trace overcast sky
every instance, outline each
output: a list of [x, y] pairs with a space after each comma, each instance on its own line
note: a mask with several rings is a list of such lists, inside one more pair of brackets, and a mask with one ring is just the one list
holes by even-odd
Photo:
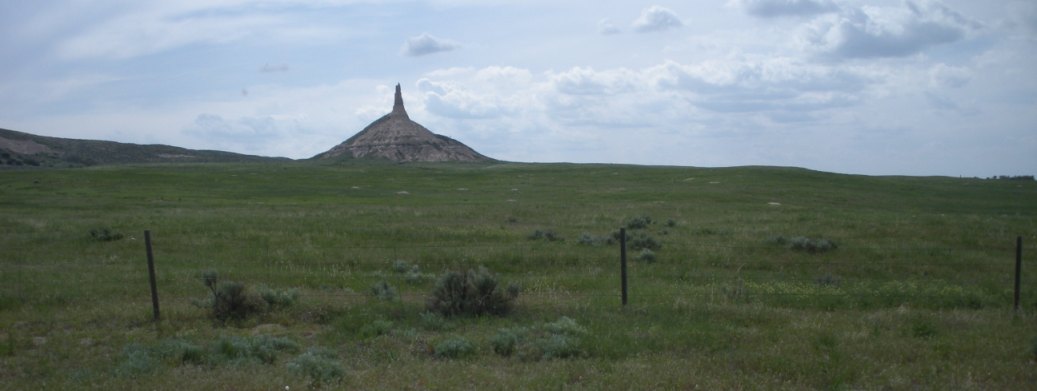
[[845, 173], [970, 176], [1037, 174], [1037, 2], [1005, 0], [731, 0], [655, 2], [594, 0], [260, 1], [237, 0], [125, 1], [37, 1], [0, 2], [0, 127], [50, 136], [160, 144], [305, 159], [340, 143], [392, 108], [392, 87], [399, 81], [410, 117], [434, 131], [454, 138], [493, 158], [529, 162], [593, 162], [700, 166], [779, 165]]

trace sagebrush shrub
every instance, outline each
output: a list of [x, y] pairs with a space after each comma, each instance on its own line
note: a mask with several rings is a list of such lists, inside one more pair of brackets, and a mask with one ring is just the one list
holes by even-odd
[[131, 344], [123, 348], [123, 358], [117, 366], [115, 370], [116, 374], [123, 376], [132, 376], [139, 375], [153, 371], [157, 367], [159, 363], [150, 353], [146, 348], [138, 344]]
[[615, 239], [611, 237], [607, 236], [595, 236], [586, 232], [582, 232], [577, 242], [582, 245], [598, 246], [603, 245], [610, 245], [615, 243]]
[[91, 237], [95, 240], [104, 242], [111, 241], [121, 240], [124, 236], [123, 234], [112, 230], [108, 228], [97, 228], [89, 230]]
[[538, 229], [531, 233], [528, 237], [529, 240], [536, 240], [559, 241], [563, 241], [562, 237], [560, 236], [552, 230], [542, 230]]
[[435, 312], [427, 311], [420, 314], [420, 322], [423, 329], [429, 331], [442, 331], [451, 329], [453, 327], [443, 316]]
[[257, 290], [260, 296], [272, 307], [289, 307], [295, 304], [298, 298], [298, 291], [294, 289], [280, 290], [273, 289], [265, 286], [260, 286]]
[[421, 272], [419, 265], [413, 265], [410, 270], [405, 273], [404, 277], [404, 281], [409, 284], [414, 285], [420, 284], [425, 282], [429, 277], [429, 276]]
[[653, 250], [658, 250], [662, 248], [661, 244], [648, 234], [642, 231], [635, 231], [628, 234], [626, 241], [628, 248], [635, 251], [646, 249]]
[[390, 285], [384, 281], [380, 281], [371, 287], [370, 291], [373, 296], [381, 300], [388, 301], [395, 301], [399, 299], [399, 296], [395, 288]]
[[656, 256], [654, 252], [647, 248], [643, 248], [640, 252], [636, 258], [636, 260], [647, 263], [652, 263], [656, 261]]
[[629, 229], [633, 230], [644, 229], [654, 222], [651, 217], [644, 215], [636, 217], [632, 218], [627, 221], [626, 226]]
[[510, 356], [515, 352], [520, 340], [520, 335], [524, 334], [524, 330], [518, 329], [500, 329], [496, 335], [491, 340], [491, 345], [495, 353], [502, 356]]
[[442, 275], [438, 281], [428, 300], [427, 305], [428, 310], [445, 316], [468, 315], [506, 315], [511, 309], [513, 300], [517, 298], [519, 291], [518, 286], [513, 285], [503, 288], [494, 274], [481, 266], [477, 269], [469, 269], [463, 272], [451, 271]]
[[393, 271], [400, 274], [404, 273], [410, 270], [411, 266], [409, 262], [405, 260], [394, 260], [392, 266]]
[[450, 337], [441, 341], [434, 346], [433, 352], [436, 357], [443, 358], [450, 358], [452, 359], [468, 357], [475, 353], [475, 346], [469, 341], [462, 337], [457, 336], [453, 337]]
[[345, 376], [345, 371], [338, 359], [337, 354], [330, 350], [321, 348], [311, 348], [289, 361], [286, 365], [289, 370], [309, 378], [310, 383], [310, 387], [318, 388], [324, 385], [338, 383]]
[[770, 240], [776, 244], [784, 246], [792, 250], [803, 251], [810, 253], [821, 253], [836, 249], [838, 247], [836, 243], [830, 240], [822, 238], [815, 239], [807, 237], [800, 236], [789, 238], [778, 236]]
[[210, 290], [211, 316], [222, 323], [231, 320], [240, 321], [252, 316], [260, 314], [268, 310], [270, 305], [266, 300], [256, 292], [247, 288], [243, 283], [232, 281], [221, 281], [216, 272], [209, 271], [202, 273], [202, 281]]
[[234, 320], [238, 321], [243, 320], [252, 316], [264, 313], [269, 308], [269, 304], [260, 296], [255, 292], [247, 288], [243, 283], [235, 281], [227, 281], [218, 283], [214, 292], [212, 312], [213, 317], [221, 321]]
[[359, 332], [361, 338], [371, 338], [388, 334], [392, 330], [393, 324], [390, 320], [378, 319], [362, 327]]
[[188, 341], [181, 339], [168, 339], [159, 343], [154, 350], [160, 358], [175, 365], [190, 364], [202, 364], [205, 360], [205, 349]]
[[529, 328], [522, 328], [500, 329], [496, 335], [491, 339], [491, 344], [495, 353], [502, 356], [516, 356], [522, 360], [533, 361], [578, 357], [585, 353], [581, 345], [581, 340], [589, 332], [574, 320], [563, 316], [556, 321]]

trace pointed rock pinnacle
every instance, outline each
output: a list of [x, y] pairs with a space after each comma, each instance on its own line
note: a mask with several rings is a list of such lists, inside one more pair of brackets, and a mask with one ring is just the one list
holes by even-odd
[[392, 111], [376, 120], [359, 132], [340, 144], [323, 153], [316, 155], [314, 159], [382, 159], [398, 162], [433, 162], [456, 161], [484, 162], [493, 160], [477, 152], [460, 142], [445, 136], [435, 134], [423, 126], [411, 120], [405, 110], [402, 97], [400, 84], [396, 84], [394, 103]]
[[404, 118], [409, 118], [405, 110], [402, 98], [401, 87], [399, 83], [395, 86], [395, 92], [394, 103], [392, 111], [390, 115], [398, 117], [401, 116]]

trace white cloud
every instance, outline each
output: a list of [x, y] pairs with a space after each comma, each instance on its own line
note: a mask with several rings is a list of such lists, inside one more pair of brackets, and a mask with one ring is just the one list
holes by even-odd
[[635, 20], [632, 25], [635, 31], [640, 32], [645, 32], [662, 31], [683, 26], [683, 24], [678, 16], [672, 10], [656, 5], [654, 5], [642, 10], [640, 17]]
[[962, 67], [949, 66], [945, 64], [941, 63], [932, 67], [929, 72], [929, 81], [930, 87], [937, 88], [947, 87], [956, 88], [960, 88], [968, 84], [972, 77], [972, 73], [968, 68]]
[[598, 30], [599, 34], [606, 35], [611, 35], [618, 34], [622, 33], [621, 29], [617, 26], [609, 19], [605, 18], [606, 19], [601, 19], [598, 23]]
[[260, 69], [260, 73], [273, 73], [286, 72], [290, 70], [290, 66], [287, 64], [273, 64], [265, 63]]
[[570, 95], [608, 95], [633, 90], [642, 83], [640, 76], [634, 72], [623, 68], [598, 72], [591, 68], [575, 67], [567, 71], [549, 76], [555, 89], [559, 92]]
[[833, 1], [829, 0], [730, 0], [729, 5], [740, 8], [750, 15], [763, 18], [767, 18], [791, 16], [809, 16], [837, 11], [838, 7]]
[[99, 8], [108, 11], [92, 23], [81, 27], [80, 31], [57, 44], [55, 50], [59, 57], [67, 60], [90, 59], [104, 59], [121, 60], [149, 55], [197, 44], [210, 45], [224, 45], [251, 40], [269, 42], [290, 42], [297, 45], [326, 42], [330, 39], [341, 39], [347, 35], [337, 28], [297, 22], [294, 16], [275, 13], [272, 9], [253, 2], [236, 1], [127, 3], [116, 6], [86, 8], [80, 11], [96, 15]]
[[971, 30], [979, 28], [980, 24], [939, 3], [933, 2], [918, 3], [907, 1], [904, 8], [886, 8], [872, 7], [848, 8], [838, 15], [823, 16], [812, 22], [802, 34], [803, 41], [808, 49], [820, 54], [837, 58], [860, 58], [901, 57], [916, 54], [934, 46], [956, 42], [964, 39]]
[[409, 38], [401, 49], [401, 54], [408, 56], [422, 56], [440, 52], [452, 51], [460, 47], [458, 43], [448, 40], [435, 37], [427, 33], [423, 33], [417, 36]]

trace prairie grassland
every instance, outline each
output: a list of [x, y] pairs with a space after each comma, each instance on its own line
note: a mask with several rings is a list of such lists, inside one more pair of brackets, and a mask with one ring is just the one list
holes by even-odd
[[[424, 165], [287, 163], [129, 166], [0, 172], [0, 384], [6, 389], [413, 389], [668, 389], [703, 388], [1023, 389], [1037, 387], [1037, 263], [1037, 183], [972, 179], [850, 176], [784, 168], [753, 167], [716, 169], [562, 164]], [[523, 287], [513, 312], [505, 317], [446, 318], [425, 314], [425, 299], [442, 272], [481, 266]], [[226, 326], [215, 323], [204, 306], [209, 294], [200, 275], [209, 270], [252, 287], [297, 293], [294, 303]], [[498, 355], [493, 349], [499, 330], [545, 330], [565, 316], [582, 329], [569, 340], [572, 356], [547, 359]], [[640, 251], [630, 250], [630, 304], [620, 308], [618, 246], [608, 240], [633, 218], [651, 217], [647, 228], [627, 230], [657, 243], [652, 262], [637, 260]], [[163, 320], [152, 323], [143, 230], [152, 231]], [[1017, 315], [1011, 310], [1015, 236], [1024, 237], [1023, 310]], [[459, 359], [446, 358], [435, 351], [448, 339], [465, 339], [474, 349]], [[372, 285], [385, 281], [401, 298], [385, 302], [369, 294]], [[805, 240], [830, 240], [835, 249], [796, 250], [789, 242]], [[108, 241], [90, 234], [104, 229], [123, 238]], [[529, 239], [537, 230], [562, 240]], [[536, 349], [558, 348], [550, 338]]]

